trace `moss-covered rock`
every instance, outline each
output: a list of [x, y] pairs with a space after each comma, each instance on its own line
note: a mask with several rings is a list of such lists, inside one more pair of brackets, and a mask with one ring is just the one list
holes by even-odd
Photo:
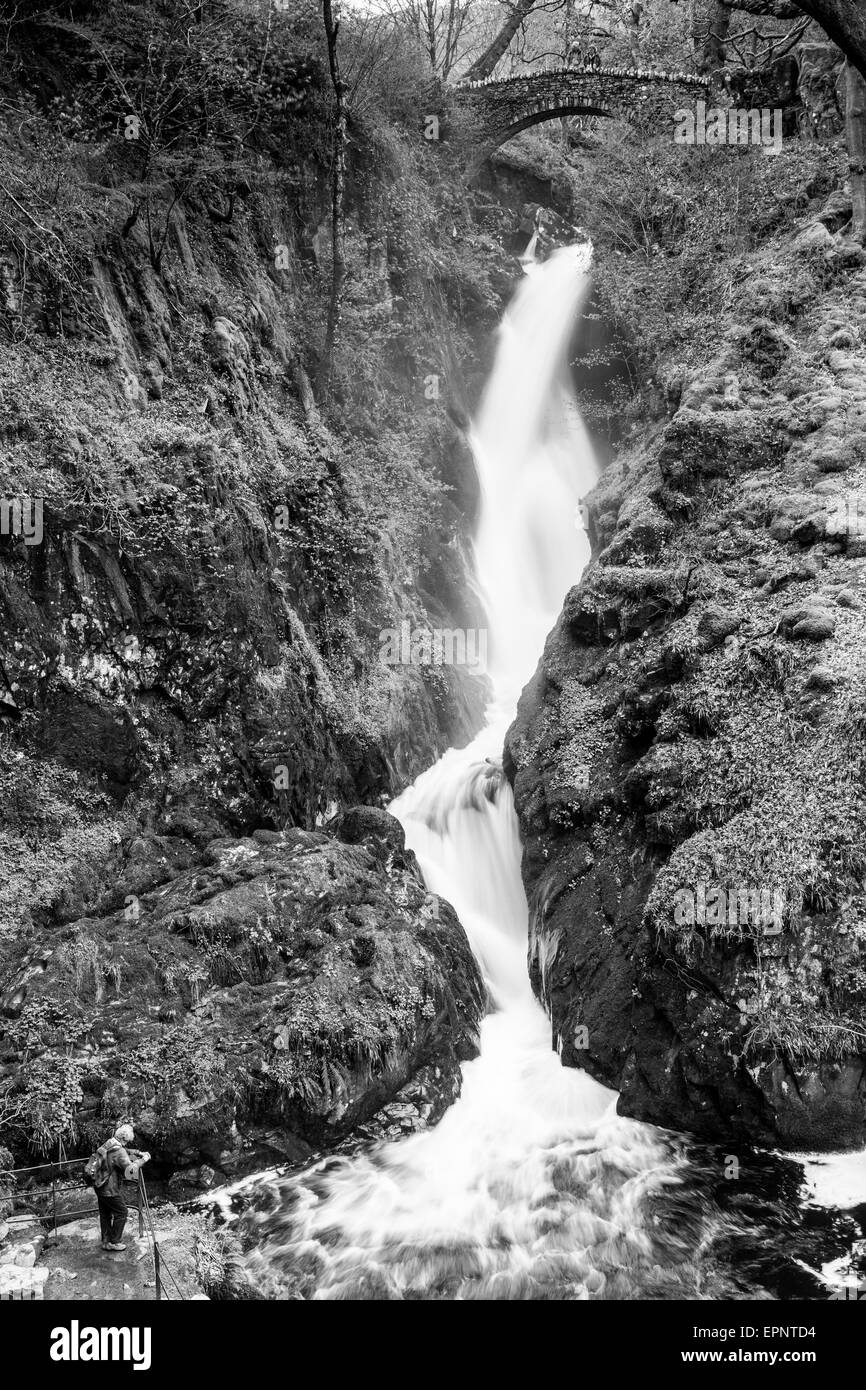
[[[380, 811], [374, 825], [354, 821], [350, 844], [319, 831], [256, 832], [251, 838], [213, 840], [201, 852], [171, 836], [138, 838], [120, 851], [97, 914], [42, 934], [24, 950], [0, 1003], [0, 1060], [24, 1111], [12, 1133], [20, 1152], [52, 1152], [59, 1140], [86, 1153], [120, 1117], [131, 1116], [161, 1172], [207, 1164], [220, 1176], [243, 1170], [274, 1156], [296, 1158], [338, 1142], [369, 1121], [393, 1100], [412, 1110], [415, 1125], [435, 1121], [459, 1091], [459, 1063], [474, 1056], [485, 993], [467, 939], [450, 905], [426, 891], [399, 824]], [[389, 1130], [398, 1117], [386, 1110], [380, 1125]]]

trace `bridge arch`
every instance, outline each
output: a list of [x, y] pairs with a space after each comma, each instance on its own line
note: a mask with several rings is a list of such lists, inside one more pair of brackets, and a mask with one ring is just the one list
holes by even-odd
[[470, 180], [477, 177], [485, 163], [498, 149], [523, 131], [540, 124], [570, 116], [596, 116], [600, 118], [609, 118], [614, 114], [610, 107], [600, 102], [595, 103], [568, 101], [535, 109], [511, 120], [507, 125], [488, 133], [488, 137], [472, 161], [468, 171]]
[[610, 118], [613, 114], [610, 108], [600, 103], [594, 104], [569, 102], [532, 111], [513, 121], [495, 136], [495, 141], [488, 144], [485, 157], [489, 156], [496, 149], [524, 130], [545, 122], [570, 116], [596, 116], [602, 118]]

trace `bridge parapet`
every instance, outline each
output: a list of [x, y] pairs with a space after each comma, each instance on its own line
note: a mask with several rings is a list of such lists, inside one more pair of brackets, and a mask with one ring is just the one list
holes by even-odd
[[696, 74], [653, 68], [644, 69], [631, 67], [578, 65], [572, 67], [562, 66], [504, 78], [489, 77], [472, 81], [460, 81], [454, 84], [454, 90], [461, 93], [470, 92], [481, 92], [522, 85], [529, 86], [538, 84], [549, 78], [559, 79], [606, 78], [624, 79], [631, 84], [647, 82], [678, 85], [694, 90], [709, 90], [710, 82], [708, 77]]

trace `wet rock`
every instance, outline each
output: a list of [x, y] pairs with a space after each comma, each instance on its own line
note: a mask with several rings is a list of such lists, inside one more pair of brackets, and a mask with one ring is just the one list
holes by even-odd
[[227, 1174], [206, 1164], [184, 1167], [170, 1177], [167, 1186], [168, 1194], [171, 1201], [179, 1203], [189, 1200], [227, 1181]]
[[331, 827], [339, 839], [349, 844], [357, 844], [369, 838], [376, 840], [395, 850], [402, 851], [405, 847], [405, 834], [402, 826], [398, 820], [382, 809], [369, 806], [358, 806], [345, 811]]

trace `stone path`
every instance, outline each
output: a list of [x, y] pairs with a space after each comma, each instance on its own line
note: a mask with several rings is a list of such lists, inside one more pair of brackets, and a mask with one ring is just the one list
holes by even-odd
[[45, 1239], [40, 1259], [49, 1271], [44, 1296], [47, 1300], [153, 1300], [155, 1296], [153, 1264], [149, 1239], [137, 1236], [137, 1219], [132, 1217], [124, 1237], [128, 1249], [122, 1252], [106, 1252], [101, 1249], [98, 1222], [84, 1218], [59, 1227], [56, 1238], [52, 1233]]
[[[124, 1237], [127, 1248], [124, 1252], [106, 1252], [101, 1249], [97, 1220], [86, 1217], [60, 1226], [56, 1234], [44, 1231], [38, 1222], [20, 1226], [3, 1245], [0, 1255], [0, 1299], [40, 1299], [60, 1301], [152, 1301], [156, 1296], [151, 1242], [146, 1235], [139, 1238], [137, 1216], [132, 1212]], [[153, 1214], [163, 1262], [163, 1297], [171, 1300], [204, 1298], [195, 1276], [194, 1239], [197, 1219], [171, 1212]]]

